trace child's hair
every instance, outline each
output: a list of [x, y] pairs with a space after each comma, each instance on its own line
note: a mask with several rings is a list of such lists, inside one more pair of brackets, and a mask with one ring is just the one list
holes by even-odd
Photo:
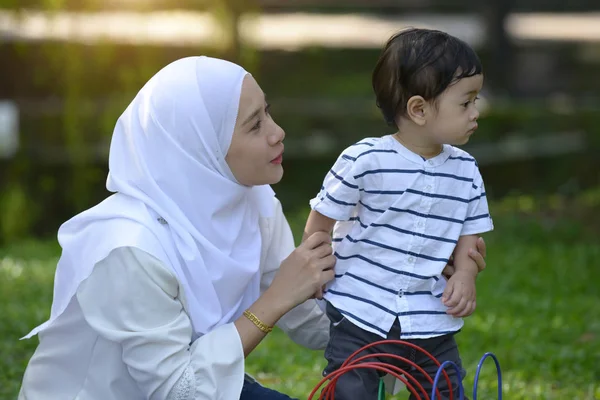
[[385, 120], [390, 126], [396, 126], [396, 117], [405, 115], [408, 100], [413, 96], [420, 95], [427, 101], [434, 100], [450, 85], [457, 80], [482, 73], [482, 66], [478, 56], [472, 48], [463, 41], [444, 32], [435, 30], [411, 28], [401, 31], [390, 38], [385, 46], [373, 71], [372, 82], [376, 97], [377, 105], [381, 110]]

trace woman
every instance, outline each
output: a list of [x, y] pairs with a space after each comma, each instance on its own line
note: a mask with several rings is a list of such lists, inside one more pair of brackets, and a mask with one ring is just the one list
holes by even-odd
[[[283, 131], [270, 117], [263, 93], [253, 77], [234, 63], [206, 57], [192, 57], [176, 61], [158, 72], [142, 89], [117, 122], [110, 149], [107, 187], [114, 195], [62, 225], [57, 236], [63, 249], [56, 273], [51, 318], [26, 336], [39, 335], [40, 343], [25, 372], [19, 399], [69, 399], [92, 400], [129, 399], [290, 399], [244, 378], [244, 359], [276, 324], [299, 344], [319, 350], [327, 343], [329, 322], [312, 299], [322, 286], [334, 277], [330, 237], [316, 233], [295, 250], [291, 232], [270, 186], [282, 178]], [[473, 256], [482, 268], [486, 265], [478, 252]], [[478, 250], [485, 255], [485, 244]]]

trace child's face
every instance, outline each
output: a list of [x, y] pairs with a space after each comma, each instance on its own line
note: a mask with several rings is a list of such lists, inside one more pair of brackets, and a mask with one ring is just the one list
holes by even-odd
[[437, 99], [437, 106], [432, 108], [437, 109], [427, 121], [426, 125], [427, 131], [434, 143], [443, 144], [462, 145], [468, 142], [470, 137], [478, 127], [477, 120], [479, 116], [479, 112], [476, 106], [475, 101], [483, 85], [483, 75], [479, 74], [471, 77], [461, 79], [447, 88]]

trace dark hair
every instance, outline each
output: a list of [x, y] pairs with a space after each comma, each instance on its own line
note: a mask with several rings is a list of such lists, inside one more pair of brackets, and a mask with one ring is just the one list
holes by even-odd
[[376, 97], [377, 105], [381, 110], [385, 120], [390, 126], [395, 126], [397, 115], [405, 115], [407, 102], [412, 96], [420, 95], [427, 101], [435, 100], [447, 87], [457, 80], [482, 73], [482, 66], [478, 56], [472, 48], [463, 41], [444, 32], [435, 30], [411, 28], [401, 31], [390, 38], [384, 48], [374, 69], [372, 77], [372, 84]]

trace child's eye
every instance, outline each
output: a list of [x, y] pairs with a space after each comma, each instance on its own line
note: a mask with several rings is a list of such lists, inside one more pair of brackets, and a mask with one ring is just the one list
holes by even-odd
[[464, 103], [463, 102], [463, 107], [467, 108], [470, 103], [472, 102], [474, 105], [476, 101], [479, 100], [479, 97], [475, 97], [472, 101], [468, 101]]

